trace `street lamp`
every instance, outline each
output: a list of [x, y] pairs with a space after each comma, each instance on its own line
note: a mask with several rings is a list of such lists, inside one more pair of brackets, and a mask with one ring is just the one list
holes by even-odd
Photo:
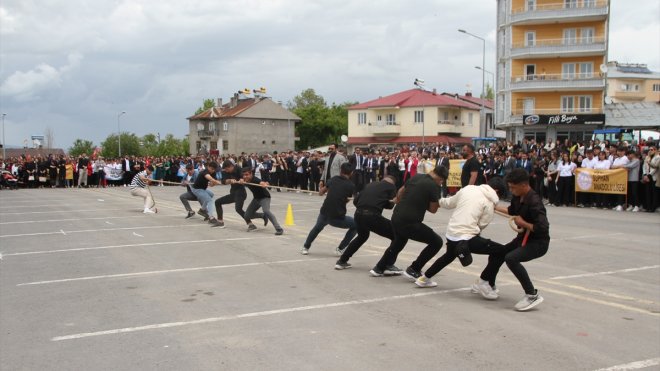
[[5, 131], [5, 124], [4, 124], [6, 113], [2, 113], [2, 134], [3, 154], [3, 162], [6, 163], [6, 150]]
[[[494, 127], [495, 111], [495, 107], [497, 107], [497, 95], [495, 91], [495, 77], [494, 73], [487, 70], [483, 70], [481, 66], [475, 66], [475, 69], [482, 70], [486, 73], [490, 75], [492, 79], [491, 81], [492, 81], [491, 89], [493, 89], [493, 104], [491, 124], [492, 125], [491, 129], [495, 128]], [[486, 128], [486, 136], [488, 136], [488, 128]], [[485, 94], [484, 96], [484, 100], [486, 98]]]
[[118, 157], [121, 158], [121, 140], [120, 121], [120, 117], [126, 113], [125, 111], [121, 111], [117, 116], [118, 135]]
[[[424, 151], [425, 143], [425, 112], [424, 114], [425, 107], [423, 97], [422, 98], [422, 118], [421, 116], [422, 124], [422, 151]], [[425, 91], [424, 87], [425, 81], [421, 79], [416, 78], [414, 82], [414, 85], [420, 89], [421, 91]]]
[[480, 136], [484, 136], [483, 129], [483, 124], [485, 124], [485, 110], [484, 106], [485, 94], [485, 50], [486, 42], [484, 38], [478, 36], [466, 31], [462, 29], [458, 29], [458, 32], [464, 33], [480, 40], [483, 42], [483, 50], [482, 69], [481, 67], [482, 73], [482, 85], [481, 116], [481, 120], [479, 132], [480, 132]]

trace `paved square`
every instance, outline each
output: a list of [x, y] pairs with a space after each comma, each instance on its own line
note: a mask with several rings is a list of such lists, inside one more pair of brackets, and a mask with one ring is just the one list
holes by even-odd
[[[403, 277], [371, 278], [368, 273], [388, 243], [374, 235], [352, 260], [352, 270], [334, 271], [334, 249], [344, 232], [327, 226], [305, 257], [298, 252], [317, 215], [323, 198], [299, 193], [271, 192], [273, 211], [283, 225], [288, 203], [293, 205], [296, 226], [285, 226], [284, 236], [275, 236], [271, 225], [249, 233], [231, 205], [225, 208], [227, 229], [211, 228], [197, 216], [187, 220], [178, 198], [181, 187], [151, 187], [160, 213], [143, 216], [140, 201], [123, 188], [101, 189], [53, 189], [0, 191], [0, 368], [8, 370], [263, 370], [494, 369], [517, 370], [592, 370], [622, 365], [628, 369], [660, 367], [660, 215], [570, 208], [549, 208], [552, 241], [548, 255], [525, 265], [546, 301], [535, 310], [521, 314], [512, 309], [524, 292], [505, 266], [499, 277], [500, 299], [491, 303], [468, 291], [487, 259], [477, 255], [472, 266], [463, 269], [457, 261], [436, 277], [438, 288], [421, 290]], [[505, 218], [497, 217], [483, 234], [502, 243], [514, 237]], [[427, 215], [425, 222], [443, 235], [450, 212], [442, 209], [436, 215]], [[396, 265], [405, 268], [423, 246], [410, 241]], [[216, 197], [228, 193], [228, 188], [215, 188]]]

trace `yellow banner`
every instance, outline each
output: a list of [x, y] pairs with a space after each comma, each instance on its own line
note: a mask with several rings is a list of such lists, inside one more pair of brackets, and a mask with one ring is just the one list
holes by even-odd
[[447, 187], [461, 187], [461, 175], [463, 166], [466, 160], [462, 159], [453, 159], [448, 162], [450, 162], [449, 175], [446, 183]]
[[626, 169], [602, 170], [598, 170], [582, 168], [576, 169], [575, 184], [575, 188], [576, 192], [583, 192], [609, 194], [627, 194], [627, 187], [628, 173]]

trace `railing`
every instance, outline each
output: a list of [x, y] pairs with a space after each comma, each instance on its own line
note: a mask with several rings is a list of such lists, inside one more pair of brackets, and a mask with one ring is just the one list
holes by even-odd
[[460, 125], [460, 120], [439, 120], [438, 119], [437, 124], [442, 125]]
[[512, 23], [534, 20], [560, 18], [581, 17], [585, 16], [594, 17], [605, 17], [608, 13], [608, 5], [607, 0], [581, 0], [568, 7], [563, 3], [542, 4], [531, 8], [521, 8], [513, 9], [508, 21]]
[[373, 134], [400, 134], [401, 128], [400, 122], [394, 121], [377, 121], [373, 122], [368, 123], [369, 128], [369, 132]]
[[536, 5], [531, 8], [525, 8], [525, 7], [513, 9], [511, 14], [529, 13], [527, 12], [544, 11], [558, 10], [569, 9], [582, 9], [586, 8], [590, 9], [597, 8], [605, 8], [608, 4], [607, 0], [580, 0], [573, 3], [567, 4], [563, 2], [559, 3], [541, 4]]
[[530, 115], [534, 114], [537, 115], [545, 115], [568, 114], [599, 114], [603, 113], [603, 110], [599, 108], [574, 108], [571, 110], [563, 110], [559, 106], [558, 108], [544, 109], [540, 109], [526, 110], [521, 108], [512, 110], [512, 115]]
[[584, 45], [596, 45], [605, 43], [605, 39], [602, 35], [598, 37], [584, 37], [569, 39], [571, 38], [551, 39], [536, 39], [532, 44], [526, 44], [526, 42], [521, 42], [513, 43], [512, 46], [513, 49], [524, 48], [533, 48], [554, 47], [561, 46]]
[[517, 75], [512, 77], [511, 80], [512, 83], [518, 83], [526, 81], [563, 81], [586, 80], [601, 80], [603, 77], [598, 73], [584, 73], [562, 74], [545, 74], [537, 74]]
[[198, 136], [199, 138], [203, 138], [219, 136], [219, 132], [216, 128], [216, 130], [198, 130]]

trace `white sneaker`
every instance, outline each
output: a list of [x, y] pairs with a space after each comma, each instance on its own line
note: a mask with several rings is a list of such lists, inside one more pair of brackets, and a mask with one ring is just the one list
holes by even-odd
[[308, 255], [309, 253], [309, 249], [304, 247], [301, 250], [301, 254], [304, 255]]
[[622, 206], [620, 205], [616, 206], [613, 210], [618, 211], [619, 211], [619, 212], [624, 210]]
[[635, 206], [632, 210], [632, 212], [639, 212], [640, 210], [638, 206]]
[[[478, 279], [476, 280], [474, 284], [471, 285], [471, 293], [474, 294], [480, 294], [480, 292], [478, 286], [480, 280]], [[499, 289], [498, 289], [495, 287], [491, 287], [496, 294], [499, 294]]]
[[480, 280], [476, 285], [476, 287], [478, 291], [485, 299], [490, 300], [494, 300], [498, 299], [499, 296], [493, 289], [487, 281]]
[[146, 208], [148, 209], [144, 209], [143, 213], [146, 214], [155, 214], [155, 212], [150, 209]]
[[436, 287], [437, 283], [431, 280], [425, 276], [420, 276], [422, 277], [417, 278], [415, 282], [415, 283], [418, 287], [425, 288], [429, 288]]
[[629, 212], [633, 210], [633, 206], [631, 205], [629, 205], [626, 209], [625, 211]]
[[533, 308], [544, 301], [543, 297], [537, 293], [534, 295], [525, 295], [515, 306], [515, 310], [520, 311], [525, 311], [529, 310]]
[[345, 251], [345, 247], [344, 249], [339, 249], [339, 247], [336, 247], [335, 250], [335, 255], [338, 256], [342, 256], [344, 251]]

